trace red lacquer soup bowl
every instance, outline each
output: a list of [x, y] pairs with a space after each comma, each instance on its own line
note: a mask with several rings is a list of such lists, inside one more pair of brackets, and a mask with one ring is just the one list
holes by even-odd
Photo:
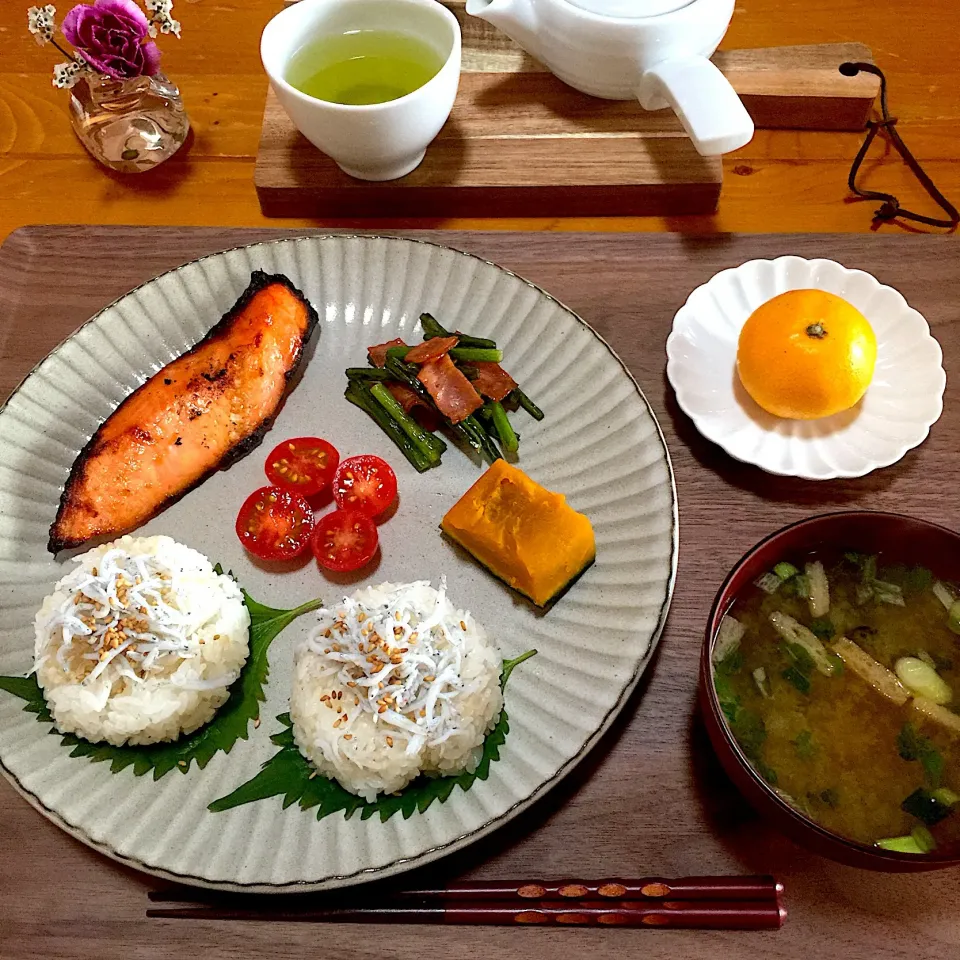
[[960, 865], [960, 844], [943, 846], [927, 854], [908, 854], [888, 851], [848, 839], [827, 830], [785, 801], [754, 769], [732, 735], [717, 698], [714, 685], [712, 653], [720, 622], [739, 594], [786, 556], [802, 555], [813, 550], [833, 552], [850, 548], [869, 554], [882, 552], [902, 563], [934, 567], [938, 577], [960, 582], [960, 535], [944, 527], [903, 515], [865, 511], [836, 513], [811, 518], [778, 531], [754, 547], [736, 565], [722, 585], [714, 603], [707, 626], [700, 667], [700, 701], [709, 736], [722, 765], [748, 801], [790, 838], [818, 853], [845, 864], [877, 870], [898, 872], [921, 871]]

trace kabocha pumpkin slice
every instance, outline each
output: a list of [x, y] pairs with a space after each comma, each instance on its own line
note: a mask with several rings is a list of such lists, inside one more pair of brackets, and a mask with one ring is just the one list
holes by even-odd
[[546, 490], [518, 468], [501, 459], [496, 461], [448, 512], [441, 522], [441, 529], [500, 579], [542, 607], [554, 601], [594, 563], [596, 553], [594, 533], [589, 519], [568, 505], [563, 495]]
[[280, 407], [288, 384], [302, 360], [304, 347], [319, 319], [314, 309], [286, 277], [256, 271], [240, 300], [196, 346], [170, 363], [124, 400], [99, 428], [73, 464], [50, 535], [49, 549], [52, 553], [97, 538], [118, 536], [145, 523], [168, 503], [203, 481], [208, 475], [246, 455], [259, 444]]

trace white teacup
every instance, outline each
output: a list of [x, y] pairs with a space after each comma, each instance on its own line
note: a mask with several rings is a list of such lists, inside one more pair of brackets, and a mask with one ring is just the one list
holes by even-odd
[[[261, 42], [261, 59], [277, 97], [298, 130], [349, 175], [363, 180], [382, 181], [402, 177], [415, 169], [423, 160], [426, 149], [448, 119], [458, 90], [461, 62], [461, 31], [455, 16], [435, 0], [302, 0], [279, 13], [265, 28]], [[391, 101], [368, 105], [347, 105], [314, 98], [293, 87], [285, 78], [292, 60], [305, 45], [325, 35], [335, 35], [357, 30], [385, 30], [408, 34], [433, 47], [445, 64], [433, 78], [410, 94]]]

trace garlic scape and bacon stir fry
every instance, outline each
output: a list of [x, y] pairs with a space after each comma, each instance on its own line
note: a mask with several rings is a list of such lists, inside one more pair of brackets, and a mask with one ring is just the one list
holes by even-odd
[[368, 348], [369, 367], [347, 368], [346, 399], [367, 412], [381, 427], [420, 473], [439, 464], [447, 445], [435, 432], [442, 427], [456, 440], [491, 463], [508, 453], [517, 453], [520, 439], [506, 414], [522, 408], [538, 421], [545, 415], [500, 365], [504, 355], [493, 340], [447, 331], [428, 313], [420, 317], [425, 340], [417, 345], [408, 345], [400, 338]]

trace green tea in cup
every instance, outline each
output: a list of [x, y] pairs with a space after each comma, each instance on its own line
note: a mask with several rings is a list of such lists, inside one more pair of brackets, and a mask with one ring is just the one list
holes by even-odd
[[409, 34], [385, 30], [364, 29], [322, 36], [309, 42], [297, 52], [290, 62], [285, 79], [294, 87], [306, 95], [329, 102], [355, 106], [384, 103], [404, 97], [422, 87], [438, 73], [445, 63], [444, 59], [429, 43]]
[[439, 0], [303, 0], [289, 5], [268, 23], [261, 40], [261, 57], [275, 96], [300, 133], [333, 160], [350, 177], [373, 182], [397, 179], [414, 171], [450, 116], [459, 85], [462, 41], [458, 19]]

